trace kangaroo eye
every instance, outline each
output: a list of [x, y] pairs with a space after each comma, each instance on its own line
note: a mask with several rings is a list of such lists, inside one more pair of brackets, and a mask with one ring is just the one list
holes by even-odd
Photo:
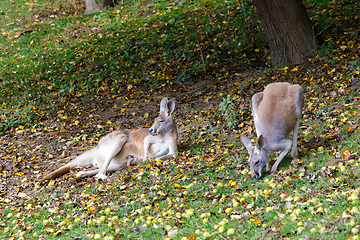
[[161, 120], [158, 121], [160, 122], [164, 122], [166, 120], [163, 119]]
[[260, 163], [260, 161], [258, 159], [255, 163], [255, 165], [259, 165]]

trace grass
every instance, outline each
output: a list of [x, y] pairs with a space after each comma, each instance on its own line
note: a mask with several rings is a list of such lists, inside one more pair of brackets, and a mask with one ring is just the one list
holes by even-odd
[[[54, 3], [56, 11], [47, 6], [44, 10], [35, 11], [42, 3], [34, 3], [34, 8], [24, 9], [25, 4], [11, 5], [12, 13], [20, 10], [19, 14], [27, 10], [35, 14], [32, 25], [24, 23], [28, 16], [9, 15], [9, 17], [19, 17], [19, 21], [5, 22], [1, 41], [4, 47], [4, 54], [0, 56], [5, 64], [1, 69], [4, 73], [1, 91], [5, 99], [13, 105], [24, 97], [30, 100], [45, 101], [36, 93], [40, 90], [58, 101], [65, 100], [67, 96], [98, 92], [102, 90], [118, 91], [127, 83], [138, 85], [157, 87], [164, 83], [171, 85], [186, 82], [193, 76], [216, 69], [219, 63], [225, 61], [230, 63], [225, 65], [230, 67], [240, 61], [247, 38], [239, 38], [238, 34], [242, 34], [239, 27], [232, 29], [227, 26], [241, 26], [241, 18], [228, 18], [227, 15], [235, 16], [237, 3], [209, 1], [207, 9], [199, 8], [198, 3], [186, 2], [169, 7], [167, 1], [155, 1], [149, 5], [133, 2], [119, 8], [93, 15], [81, 16], [70, 5], [57, 8], [60, 3]], [[56, 14], [62, 11], [73, 13], [68, 17], [61, 17]], [[214, 14], [209, 11], [210, 7], [218, 9]], [[243, 59], [244, 65], [250, 65], [249, 60]], [[220, 48], [217, 42], [221, 39], [224, 43]], [[3, 123], [4, 126], [13, 127], [10, 123]], [[49, 16], [54, 16], [55, 20], [49, 20]], [[13, 109], [8, 109], [10, 116]], [[15, 54], [6, 53], [13, 50]], [[106, 44], [110, 42], [116, 42], [116, 44]]]
[[[321, 31], [326, 42], [305, 66], [271, 68], [264, 36], [251, 3], [247, 1], [189, 1], [175, 2], [158, 0], [147, 3], [132, 1], [100, 13], [88, 15], [80, 14], [84, 7], [81, 1], [49, 2], [1, 2], [0, 9], [1, 18], [0, 89], [3, 101], [0, 110], [0, 175], [0, 236], [4, 239], [167, 239], [359, 239], [360, 221], [358, 196], [360, 167], [359, 150], [359, 74], [358, 47], [359, 5], [357, 1], [336, 2], [332, 1], [307, 1], [306, 5], [317, 29]], [[141, 107], [158, 101], [164, 94], [178, 100], [175, 116], [181, 133], [179, 140], [179, 156], [163, 161], [154, 161], [154, 166], [144, 163], [116, 172], [112, 182], [103, 182], [90, 178], [75, 180], [70, 173], [56, 180], [39, 184], [37, 179], [61, 163], [63, 158], [73, 156], [95, 144], [101, 136], [114, 129], [148, 125], [156, 109], [147, 110]], [[300, 162], [294, 164], [289, 154], [283, 159], [277, 174], [264, 173], [262, 178], [257, 181], [250, 179], [246, 152], [238, 137], [245, 132], [255, 133], [249, 104], [251, 96], [272, 81], [287, 81], [301, 84], [305, 90], [305, 100], [298, 141]], [[100, 114], [110, 109], [116, 113], [107, 118]], [[272, 164], [279, 153], [271, 155]]]

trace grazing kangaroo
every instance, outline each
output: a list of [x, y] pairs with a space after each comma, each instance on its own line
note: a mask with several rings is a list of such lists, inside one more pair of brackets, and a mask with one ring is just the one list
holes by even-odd
[[80, 166], [92, 165], [99, 169], [87, 171], [81, 171], [76, 174], [77, 177], [82, 177], [95, 175], [95, 177], [105, 180], [107, 171], [116, 171], [124, 168], [132, 163], [140, 162], [140, 160], [145, 161], [149, 158], [165, 159], [173, 156], [178, 153], [177, 142], [177, 130], [176, 123], [171, 115], [175, 108], [175, 101], [171, 99], [163, 98], [160, 104], [160, 113], [150, 128], [143, 128], [135, 130], [117, 130], [107, 135], [100, 140], [96, 147], [87, 151], [70, 162], [41, 179], [40, 181], [48, 180], [56, 178], [70, 171], [70, 169]]
[[[281, 151], [280, 155], [271, 169], [271, 172], [275, 172], [279, 164], [292, 146], [291, 156], [295, 159], [297, 156], [297, 133], [304, 99], [303, 88], [299, 85], [294, 85], [284, 82], [279, 82], [267, 85], [264, 91], [253, 95], [252, 100], [252, 110], [257, 136], [255, 146], [252, 145], [250, 140], [244, 133], [241, 137], [241, 141], [245, 146], [248, 151], [250, 168], [252, 177], [260, 178], [262, 174], [262, 170], [266, 164], [266, 170], [269, 171], [269, 156], [272, 151]], [[292, 130], [293, 132], [293, 138], [292, 142], [286, 139]]]

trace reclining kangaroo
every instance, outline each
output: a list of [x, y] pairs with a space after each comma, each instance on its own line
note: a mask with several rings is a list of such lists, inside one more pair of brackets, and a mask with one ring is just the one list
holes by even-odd
[[[245, 146], [248, 151], [250, 168], [252, 177], [260, 178], [262, 174], [262, 170], [266, 164], [266, 170], [269, 171], [269, 156], [272, 151], [281, 151], [280, 155], [271, 169], [271, 172], [275, 172], [279, 164], [292, 146], [291, 156], [295, 159], [297, 156], [297, 133], [304, 99], [303, 90], [300, 85], [293, 85], [283, 82], [269, 84], [264, 91], [253, 95], [252, 100], [252, 110], [257, 136], [255, 146], [252, 146], [250, 139], [244, 133], [241, 137], [241, 141]], [[293, 130], [293, 138], [292, 142], [286, 138]]]
[[109, 134], [101, 139], [95, 148], [87, 151], [70, 162], [41, 179], [40, 181], [49, 180], [56, 178], [70, 171], [70, 169], [81, 166], [93, 165], [99, 169], [88, 171], [81, 171], [76, 174], [77, 177], [82, 177], [95, 175], [95, 177], [105, 180], [107, 171], [116, 171], [124, 168], [132, 163], [140, 162], [140, 160], [145, 161], [149, 158], [163, 159], [172, 157], [178, 153], [177, 142], [177, 130], [176, 123], [171, 115], [175, 107], [175, 101], [171, 99], [163, 98], [160, 104], [160, 113], [150, 128], [143, 128], [135, 130], [117, 130]]

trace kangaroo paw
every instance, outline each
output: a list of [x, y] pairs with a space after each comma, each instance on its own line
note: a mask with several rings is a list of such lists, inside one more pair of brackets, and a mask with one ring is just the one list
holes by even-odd
[[271, 169], [271, 173], [272, 173], [276, 174], [277, 172], [277, 168], [272, 167]]
[[99, 173], [95, 175], [95, 179], [96, 178], [103, 180], [107, 180], [107, 176], [106, 175], [99, 172]]
[[298, 166], [298, 164], [300, 161], [300, 159], [299, 159], [295, 157], [294, 159], [293, 157], [293, 160], [291, 162], [293, 165]]
[[81, 178], [87, 175], [85, 173], [84, 171], [81, 171], [75, 174], [76, 178]]
[[294, 148], [291, 152], [291, 155], [294, 159], [297, 158], [298, 152], [296, 148], [294, 151]]

